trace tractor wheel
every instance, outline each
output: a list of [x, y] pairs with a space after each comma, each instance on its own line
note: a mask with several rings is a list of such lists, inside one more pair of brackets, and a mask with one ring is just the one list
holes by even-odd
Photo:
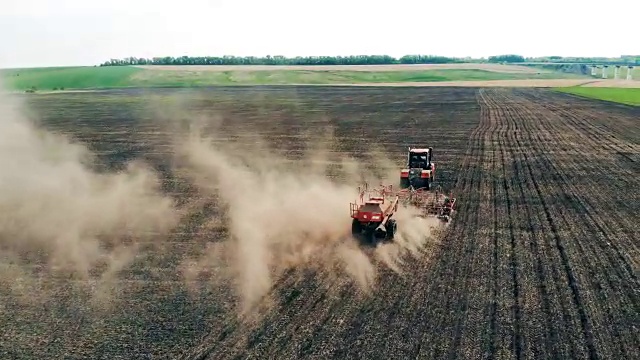
[[410, 182], [408, 178], [402, 178], [401, 176], [400, 181], [400, 188], [403, 189], [409, 188], [410, 184]]
[[375, 231], [375, 229], [370, 226], [368, 226], [364, 228], [364, 242], [368, 244], [375, 244], [376, 240]]
[[397, 224], [395, 219], [389, 219], [385, 227], [386, 227], [386, 237], [389, 241], [390, 240], [394, 239], [395, 234], [397, 230]]
[[362, 231], [362, 226], [360, 222], [356, 219], [353, 219], [352, 222], [352, 235], [359, 235]]

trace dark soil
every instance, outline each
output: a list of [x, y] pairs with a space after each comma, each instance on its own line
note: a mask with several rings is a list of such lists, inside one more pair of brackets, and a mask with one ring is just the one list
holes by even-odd
[[[278, 88], [273, 87], [177, 91], [172, 89], [47, 95], [30, 98], [30, 103], [42, 119], [42, 126], [70, 136], [88, 145], [98, 156], [95, 171], [117, 171], [134, 158], [146, 160], [162, 173], [164, 188], [191, 212], [160, 250], [150, 244], [119, 277], [116, 298], [109, 307], [91, 306], [86, 285], [70, 279], [42, 276], [39, 287], [51, 297], [24, 302], [0, 288], [0, 357], [5, 358], [79, 358], [96, 359], [173, 358], [228, 359], [260, 358], [505, 359], [632, 359], [640, 347], [640, 283], [638, 278], [640, 218], [640, 110], [531, 89], [411, 88]], [[202, 199], [195, 187], [170, 167], [172, 129], [183, 128], [196, 113], [218, 140], [252, 144], [257, 133], [281, 155], [298, 162], [309, 140], [321, 140], [329, 127], [334, 139], [326, 144], [333, 152], [358, 157], [366, 168], [369, 150], [380, 149], [400, 168], [408, 146], [432, 146], [438, 169], [438, 182], [458, 198], [458, 213], [442, 243], [428, 259], [409, 262], [403, 275], [382, 269], [374, 293], [364, 297], [355, 295], [352, 288], [340, 286], [329, 292], [311, 273], [292, 271], [277, 279], [274, 294], [281, 301], [254, 326], [247, 326], [236, 318], [236, 300], [231, 284], [212, 281], [206, 277], [187, 285], [178, 269], [183, 259], [202, 254], [208, 242], [224, 240], [225, 228], [205, 228], [206, 218], [224, 215], [213, 199]], [[181, 102], [192, 114], [161, 111], [172, 101]], [[339, 170], [327, 174], [340, 180]]]

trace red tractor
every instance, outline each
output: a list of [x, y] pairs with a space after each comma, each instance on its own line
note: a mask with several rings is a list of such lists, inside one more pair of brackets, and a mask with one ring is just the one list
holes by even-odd
[[435, 175], [435, 163], [432, 162], [432, 148], [413, 148], [409, 147], [407, 158], [407, 163], [406, 168], [401, 170], [400, 183], [400, 188], [405, 189], [412, 187], [415, 189], [419, 189], [423, 188], [430, 191]]
[[396, 234], [397, 228], [396, 220], [392, 217], [398, 209], [398, 196], [393, 194], [391, 186], [387, 187], [381, 185], [379, 188], [369, 190], [367, 183], [363, 187], [359, 187], [359, 201], [350, 204], [350, 210], [352, 221], [352, 235], [358, 236], [364, 233], [367, 240], [370, 241], [374, 239], [381, 240], [392, 240]]
[[433, 183], [435, 176], [435, 164], [432, 160], [433, 149], [431, 147], [425, 148], [413, 148], [409, 147], [407, 157], [407, 163], [406, 168], [401, 170], [400, 183], [401, 192], [399, 192], [400, 198], [403, 204], [409, 204], [422, 210], [422, 217], [436, 217], [444, 222], [449, 222], [451, 219], [455, 210], [456, 198], [444, 194], [439, 186], [434, 189]]

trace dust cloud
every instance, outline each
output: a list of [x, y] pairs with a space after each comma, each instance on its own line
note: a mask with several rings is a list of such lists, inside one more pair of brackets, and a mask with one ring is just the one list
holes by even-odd
[[[241, 313], [249, 313], [261, 303], [267, 302], [274, 283], [287, 269], [300, 268], [314, 269], [321, 273], [331, 273], [328, 279], [346, 278], [365, 294], [375, 289], [377, 262], [384, 264], [394, 271], [401, 273], [404, 254], [418, 256], [435, 241], [431, 236], [431, 230], [438, 222], [417, 217], [418, 210], [402, 206], [397, 214], [398, 232], [395, 242], [379, 246], [375, 250], [361, 246], [351, 235], [351, 219], [349, 215], [349, 204], [358, 198], [357, 184], [364, 179], [379, 183], [395, 183], [397, 171], [392, 171], [389, 159], [378, 166], [382, 173], [374, 179], [356, 166], [354, 160], [321, 148], [319, 141], [309, 146], [313, 151], [306, 154], [302, 162], [288, 162], [279, 157], [262, 142], [240, 146], [216, 141], [202, 135], [199, 129], [194, 129], [176, 144], [177, 163], [201, 191], [217, 197], [227, 210], [230, 249], [226, 256], [232, 257], [230, 273], [236, 277], [237, 290], [241, 301]], [[342, 166], [343, 181], [337, 182], [325, 175], [328, 164]], [[332, 132], [328, 131], [323, 138], [331, 143]], [[393, 176], [393, 180], [385, 179], [385, 175]], [[299, 165], [311, 161], [311, 166]]]
[[53, 275], [63, 279], [98, 279], [97, 295], [104, 297], [118, 272], [134, 260], [138, 240], [152, 241], [176, 223], [172, 200], [160, 194], [158, 179], [150, 169], [139, 163], [131, 163], [125, 172], [99, 175], [89, 169], [93, 156], [87, 149], [64, 136], [42, 130], [28, 114], [28, 109], [18, 97], [0, 91], [0, 282], [14, 285], [8, 290], [20, 293], [34, 288], [27, 286], [34, 280]]

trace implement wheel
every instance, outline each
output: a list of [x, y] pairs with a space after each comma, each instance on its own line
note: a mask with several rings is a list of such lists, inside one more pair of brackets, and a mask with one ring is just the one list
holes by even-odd
[[362, 226], [360, 222], [356, 219], [353, 219], [352, 222], [352, 235], [359, 235], [362, 231]]
[[389, 219], [385, 226], [386, 228], [386, 239], [390, 240], [394, 240], [395, 234], [397, 230], [397, 223], [395, 219]]
[[402, 178], [401, 176], [400, 181], [400, 187], [401, 189], [405, 189], [410, 187], [410, 182], [408, 178]]

